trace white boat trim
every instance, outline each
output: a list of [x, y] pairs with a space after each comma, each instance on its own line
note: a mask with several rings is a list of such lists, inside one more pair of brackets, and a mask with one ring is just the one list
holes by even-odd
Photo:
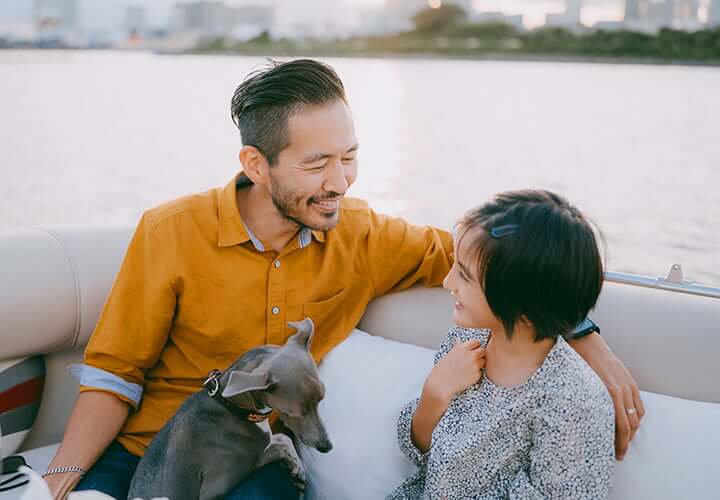
[[667, 278], [646, 276], [619, 272], [605, 272], [605, 279], [610, 282], [625, 284], [671, 291], [715, 298], [720, 298], [720, 288], [695, 283], [691, 281], [682, 279], [682, 268], [677, 264], [672, 266], [669, 274]]

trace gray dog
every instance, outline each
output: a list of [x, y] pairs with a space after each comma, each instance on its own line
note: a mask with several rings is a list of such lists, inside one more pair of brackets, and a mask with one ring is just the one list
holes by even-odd
[[128, 499], [166, 497], [172, 500], [222, 499], [229, 490], [265, 464], [276, 461], [283, 461], [301, 486], [305, 483], [305, 472], [291, 439], [283, 434], [272, 434], [266, 418], [273, 409], [277, 411], [282, 422], [300, 441], [323, 452], [331, 451], [332, 446], [316, 408], [324, 396], [325, 388], [318, 375], [316, 366], [308, 351], [315, 326], [309, 317], [300, 322], [287, 323], [299, 332], [290, 337], [284, 346], [264, 346], [250, 350], [233, 363], [225, 372], [214, 371], [205, 383], [205, 388], [187, 399], [151, 442], [138, 466], [131, 482]]

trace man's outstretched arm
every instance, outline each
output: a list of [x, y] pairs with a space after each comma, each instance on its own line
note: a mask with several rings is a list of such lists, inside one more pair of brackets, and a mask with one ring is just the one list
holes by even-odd
[[[48, 468], [68, 466], [76, 466], [88, 471], [108, 446], [119, 433], [127, 418], [130, 410], [130, 405], [112, 394], [105, 392], [92, 391], [79, 394], [67, 425], [63, 439], [59, 449]], [[62, 500], [77, 485], [81, 478], [80, 474], [76, 472], [49, 475], [45, 479], [54, 500]]]
[[403, 290], [417, 284], [431, 287], [440, 286], [452, 265], [453, 256], [452, 237], [448, 232], [433, 227], [412, 225], [400, 218], [375, 213], [369, 210], [369, 229], [367, 239], [368, 274], [376, 296]]
[[616, 426], [615, 449], [617, 459], [621, 461], [624, 457], [645, 413], [645, 411], [637, 383], [623, 363], [612, 351], [601, 336], [597, 333], [591, 333], [581, 338], [569, 340], [570, 345], [576, 350], [597, 374], [606, 386], [614, 402]]

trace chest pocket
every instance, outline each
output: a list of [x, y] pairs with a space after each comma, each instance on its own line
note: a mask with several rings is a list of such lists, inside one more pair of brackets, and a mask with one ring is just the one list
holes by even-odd
[[254, 340], [248, 329], [254, 324], [247, 315], [247, 302], [236, 286], [208, 276], [195, 274], [187, 285], [181, 301], [177, 322], [187, 327], [178, 341], [193, 350], [228, 359], [245, 351]]
[[352, 312], [348, 306], [348, 300], [351, 294], [350, 288], [345, 288], [331, 297], [317, 302], [307, 302], [303, 304], [303, 316], [311, 318], [315, 326], [315, 333], [312, 341], [313, 351], [318, 349], [323, 350], [326, 345], [334, 345], [344, 339], [350, 331], [353, 325], [347, 326], [350, 321]]

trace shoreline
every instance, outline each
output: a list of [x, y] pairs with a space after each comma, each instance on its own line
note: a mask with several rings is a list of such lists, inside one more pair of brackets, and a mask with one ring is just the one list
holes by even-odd
[[122, 48], [37, 48], [33, 47], [25, 48], [12, 47], [14, 48], [0, 48], [0, 55], [4, 52], [116, 52], [120, 53], [147, 52], [157, 55], [170, 56], [192, 55], [197, 56], [227, 56], [281, 58], [299, 58], [304, 57], [411, 60], [435, 60], [507, 62], [564, 63], [618, 65], [669, 66], [688, 67], [700, 67], [715, 68], [720, 67], [720, 58], [712, 60], [676, 59], [606, 56], [585, 56], [554, 54], [513, 54], [501, 52], [491, 52], [479, 54], [461, 54], [430, 52], [345, 52], [316, 50], [311, 52], [295, 51], [290, 52], [278, 50], [260, 51], [200, 50], [193, 49], [183, 50], [166, 50], [149, 47], [128, 49]]
[[174, 52], [152, 51], [160, 55], [215, 55], [251, 57], [287, 58], [310, 57], [351, 58], [371, 59], [424, 60], [457, 60], [503, 62], [542, 62], [575, 63], [662, 66], [708, 67], [713, 68], [720, 67], [720, 58], [716, 60], [704, 61], [687, 59], [638, 58], [634, 57], [584, 56], [541, 54], [510, 54], [501, 52], [481, 54], [447, 54], [431, 52], [400, 53], [394, 52], [362, 53], [358, 52], [348, 53], [328, 51], [314, 51], [310, 54], [299, 51], [291, 53], [275, 52], [191, 50]]

